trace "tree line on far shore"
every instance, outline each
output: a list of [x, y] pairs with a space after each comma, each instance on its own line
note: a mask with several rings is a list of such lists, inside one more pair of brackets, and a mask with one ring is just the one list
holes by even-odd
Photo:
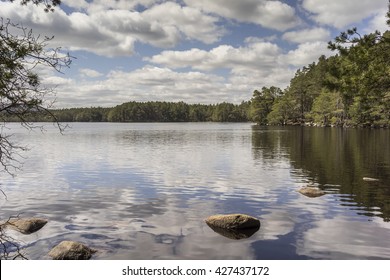
[[[83, 108], [73, 108], [67, 109], [51, 110], [52, 115], [46, 115], [32, 112], [25, 118], [33, 122], [41, 122], [52, 121], [53, 117], [59, 122], [245, 122], [250, 121], [249, 111], [250, 107], [250, 102], [243, 102], [239, 105], [225, 102], [223, 103], [210, 105], [198, 104], [189, 104], [182, 102], [161, 102], [157, 101], [143, 102], [138, 102], [132, 101], [110, 108], [97, 107]], [[11, 115], [7, 116], [3, 115], [3, 120], [11, 122], [13, 121], [18, 122], [19, 120]]]
[[212, 105], [196, 104], [189, 104], [182, 102], [129, 102], [115, 107], [108, 112], [107, 121], [120, 122], [142, 122], [146, 121], [151, 122], [206, 122], [210, 121], [217, 122], [245, 122], [249, 120], [248, 113], [248, 109], [250, 105], [248, 102], [243, 102], [239, 105], [224, 102], [219, 104]]

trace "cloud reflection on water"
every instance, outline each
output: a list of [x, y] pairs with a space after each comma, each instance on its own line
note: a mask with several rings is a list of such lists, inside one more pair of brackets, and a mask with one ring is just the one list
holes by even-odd
[[[286, 148], [280, 149], [280, 143], [262, 142], [277, 147], [273, 156], [270, 150], [263, 149], [261, 153], [256, 152], [259, 140], [254, 140], [250, 124], [73, 124], [74, 128], [62, 136], [51, 130], [44, 134], [26, 135], [23, 130], [18, 135], [20, 140], [30, 144], [33, 148], [28, 152], [23, 172], [14, 179], [6, 178], [2, 181], [10, 200], [1, 203], [5, 215], [20, 213], [48, 218], [49, 222], [37, 235], [19, 238], [26, 244], [30, 257], [38, 259], [45, 258], [45, 252], [58, 241], [65, 238], [75, 239], [100, 249], [94, 258], [113, 259], [257, 259], [277, 258], [281, 259], [320, 258], [389, 258], [383, 248], [389, 248], [386, 237], [390, 234], [389, 226], [378, 218], [371, 222], [340, 204], [340, 195], [335, 192], [313, 200], [302, 196], [295, 191], [312, 179], [292, 167]], [[240, 240], [230, 240], [213, 232], [204, 222], [205, 217], [215, 214], [243, 212], [261, 219], [261, 229], [248, 238]]]

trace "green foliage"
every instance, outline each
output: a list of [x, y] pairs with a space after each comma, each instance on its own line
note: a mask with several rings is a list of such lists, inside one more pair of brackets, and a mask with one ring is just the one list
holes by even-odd
[[225, 103], [217, 104], [214, 108], [213, 113], [211, 119], [212, 121], [219, 122], [238, 122], [247, 121], [246, 114], [242, 116], [242, 111], [240, 111], [239, 107], [240, 106], [229, 103], [223, 102]]
[[[318, 61], [298, 70], [285, 91], [274, 98], [267, 98], [266, 87], [261, 92], [255, 91], [252, 99], [251, 114], [252, 119], [260, 124], [301, 124], [314, 122], [323, 125], [379, 126], [384, 127], [390, 124], [389, 108], [390, 76], [390, 30], [383, 33], [377, 32], [361, 36], [355, 27], [340, 34], [333, 42], [329, 42], [329, 48], [337, 52], [337, 54], [328, 58], [321, 56]], [[389, 5], [388, 22], [390, 26], [390, 7]]]
[[299, 106], [297, 102], [289, 91], [287, 90], [285, 94], [276, 99], [275, 103], [273, 104], [271, 112], [269, 113], [267, 117], [269, 124], [276, 125], [281, 125], [294, 124], [298, 122], [299, 116]]
[[278, 97], [282, 95], [282, 90], [279, 88], [273, 86], [269, 88], [263, 87], [261, 92], [257, 90], [254, 91], [253, 96], [251, 101], [250, 114], [250, 118], [257, 123], [263, 125], [268, 123], [267, 117], [270, 112], [275, 101]]
[[322, 92], [314, 101], [313, 107], [310, 115], [316, 123], [320, 124], [324, 126], [337, 125], [343, 124], [343, 104], [341, 96], [338, 92], [331, 92], [324, 90]]
[[[382, 34], [378, 31], [362, 36], [358, 33], [356, 28], [354, 28], [342, 33], [334, 41], [329, 43], [329, 47], [333, 50], [337, 50], [340, 54], [337, 58], [337, 63], [338, 71], [334, 78], [339, 82], [334, 84], [334, 88], [341, 93], [345, 107], [345, 114], [351, 124], [361, 126], [386, 126], [389, 124], [388, 103], [388, 93], [390, 89], [390, 32], [387, 31]], [[390, 16], [390, 6], [389, 8], [388, 17]]]
[[[55, 110], [50, 111], [53, 116], [60, 122], [205, 122], [209, 121], [222, 122], [245, 122], [249, 120], [248, 115], [250, 106], [250, 102], [243, 102], [239, 105], [228, 103], [223, 103], [214, 105], [194, 104], [189, 104], [182, 102], [138, 102], [132, 101], [110, 108], [95, 107], [87, 108], [75, 108]], [[45, 115], [38, 111], [25, 115], [26, 120], [34, 122], [44, 122], [51, 121], [50, 116]], [[0, 114], [4, 121], [12, 122], [20, 120], [15, 115], [7, 114]]]

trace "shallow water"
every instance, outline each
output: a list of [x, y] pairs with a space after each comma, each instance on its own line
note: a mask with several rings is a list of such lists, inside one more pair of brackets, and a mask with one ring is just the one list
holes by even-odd
[[[15, 124], [7, 124], [15, 141], [30, 148], [22, 154], [24, 163], [21, 171], [17, 171], [15, 179], [4, 173], [0, 174], [2, 188], [8, 199], [1, 198], [1, 218], [19, 214], [23, 217], [37, 216], [49, 219], [48, 224], [39, 231], [30, 235], [12, 234], [21, 244], [27, 257], [33, 259], [48, 259], [47, 252], [62, 240], [80, 241], [98, 250], [93, 259], [390, 259], [390, 130], [369, 130], [329, 128], [275, 127], [258, 127], [251, 124], [185, 123], [149, 123], [125, 124], [103, 123], [73, 123], [62, 136], [52, 125], [45, 125], [46, 132], [28, 131]], [[204, 221], [210, 214], [243, 213], [260, 218], [261, 228], [247, 238], [236, 240], [220, 235], [207, 226]], [[297, 192], [301, 186], [314, 185], [325, 191], [327, 195], [309, 199]], [[362, 177], [377, 178], [379, 182], [365, 182]]]

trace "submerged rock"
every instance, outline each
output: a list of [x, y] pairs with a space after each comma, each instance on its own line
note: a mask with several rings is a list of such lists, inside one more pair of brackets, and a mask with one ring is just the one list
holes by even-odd
[[302, 187], [298, 192], [308, 197], [312, 198], [319, 197], [325, 195], [325, 192], [320, 189], [316, 187], [312, 187], [308, 186], [306, 187]]
[[48, 221], [46, 219], [36, 218], [25, 218], [27, 219], [19, 218], [12, 218], [8, 221], [7, 221], [6, 225], [13, 229], [18, 231], [24, 234], [30, 234], [35, 232], [39, 230], [44, 226], [45, 226]]
[[255, 227], [240, 229], [227, 229], [225, 228], [217, 227], [210, 225], [209, 226], [213, 231], [227, 238], [235, 240], [245, 239], [250, 237], [259, 230], [260, 226], [260, 223], [259, 226]]
[[363, 177], [363, 181], [370, 182], [376, 182], [381, 181], [379, 179], [367, 177]]
[[260, 221], [257, 219], [248, 215], [242, 214], [230, 214], [226, 215], [214, 215], [209, 217], [205, 220], [206, 224], [212, 227], [227, 229], [234, 229], [259, 228], [260, 226]]
[[81, 243], [72, 241], [62, 241], [62, 242], [53, 248], [52, 247], [51, 251], [47, 254], [55, 260], [87, 260], [91, 258], [92, 256], [96, 251], [97, 250], [92, 249]]

